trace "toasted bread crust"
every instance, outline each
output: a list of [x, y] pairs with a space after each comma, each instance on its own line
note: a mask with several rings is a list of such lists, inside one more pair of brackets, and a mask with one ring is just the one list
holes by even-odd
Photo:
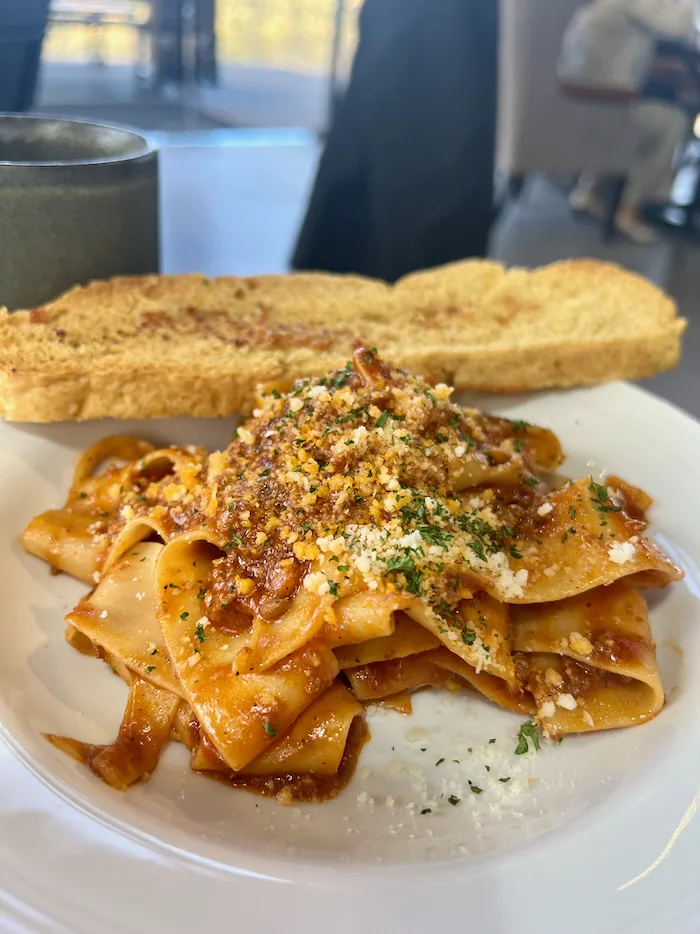
[[0, 309], [0, 415], [9, 420], [39, 422], [99, 418], [152, 418], [182, 415], [223, 418], [249, 406], [256, 383], [323, 373], [344, 364], [355, 345], [376, 346], [383, 355], [432, 380], [449, 382], [459, 389], [512, 391], [594, 384], [609, 380], [642, 378], [677, 365], [685, 322], [677, 317], [674, 303], [650, 282], [615, 266], [590, 260], [571, 260], [529, 271], [485, 261], [466, 261], [408, 276], [394, 286], [358, 277], [311, 274], [209, 280], [199, 275], [119, 278], [77, 287], [42, 308], [11, 314]]

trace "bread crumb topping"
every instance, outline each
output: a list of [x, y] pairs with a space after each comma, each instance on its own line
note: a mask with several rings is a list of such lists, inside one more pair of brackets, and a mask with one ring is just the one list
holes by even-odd
[[[488, 417], [450, 403], [451, 388], [441, 384], [434, 388], [422, 380], [385, 365], [373, 350], [359, 350], [345, 368], [328, 376], [297, 381], [288, 393], [264, 392], [252, 418], [239, 429], [223, 460], [209, 464], [207, 483], [220, 491], [215, 523], [229, 562], [243, 568], [249, 578], [269, 588], [270, 567], [284, 563], [299, 582], [310, 592], [339, 598], [359, 588], [407, 594], [450, 626], [459, 600], [471, 597], [480, 580], [486, 579], [504, 600], [522, 597], [529, 572], [510, 562], [514, 532], [501, 523], [486, 496], [471, 488], [468, 498], [460, 492], [460, 478], [473, 467], [485, 475], [510, 458], [525, 475], [531, 475], [523, 452], [508, 451], [493, 433]], [[266, 534], [259, 531], [272, 514], [276, 519]]]

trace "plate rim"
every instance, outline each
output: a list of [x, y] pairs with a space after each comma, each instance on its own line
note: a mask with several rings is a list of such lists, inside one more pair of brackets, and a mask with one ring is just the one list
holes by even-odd
[[[134, 827], [111, 815], [34, 759], [30, 753], [0, 721], [0, 736], [15, 758], [53, 794], [80, 812], [84, 817], [129, 840], [170, 857], [176, 855], [191, 865], [195, 863], [204, 868], [214, 869], [224, 877], [241, 876], [242, 871], [221, 861], [187, 851], [139, 828]], [[657, 396], [648, 389], [626, 383], [615, 383], [591, 388], [501, 396], [490, 395], [494, 408], [499, 409], [503, 405], [527, 405], [533, 400], [568, 394], [596, 394], [616, 392], [630, 400], [643, 398], [645, 407], [651, 407], [656, 417], [661, 418], [671, 413], [674, 423], [689, 431], [682, 443], [689, 443], [700, 452], [700, 421], [676, 405]], [[489, 870], [492, 862], [517, 866], [527, 858], [528, 848], [515, 852], [484, 859], [483, 864], [471, 869], [469, 875], [477, 878]], [[382, 875], [398, 872], [404, 877], [414, 874], [410, 865], [376, 867], [374, 871]], [[343, 873], [356, 878], [366, 872], [367, 866], [342, 866]], [[302, 879], [290, 880], [288, 876], [278, 876], [261, 873], [259, 877], [271, 881], [302, 881]], [[318, 881], [325, 885], [339, 870], [334, 867]], [[435, 864], [435, 870], [443, 875], [446, 870], [446, 863]], [[420, 874], [434, 875], [422, 864]], [[6, 428], [7, 424], [0, 424], [0, 437]], [[700, 478], [700, 463], [693, 468]], [[92, 424], [108, 424], [107, 420], [100, 420]], [[697, 826], [694, 832], [700, 841]], [[155, 420], [162, 424], [169, 420]]]

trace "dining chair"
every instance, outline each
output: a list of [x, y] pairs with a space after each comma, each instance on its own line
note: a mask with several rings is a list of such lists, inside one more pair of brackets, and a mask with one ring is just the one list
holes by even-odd
[[629, 115], [628, 102], [599, 93], [592, 97], [582, 89], [562, 88], [557, 78], [557, 64], [564, 33], [573, 16], [585, 0], [500, 0], [499, 71], [499, 103], [497, 147], [497, 169], [505, 177], [508, 193], [515, 197], [521, 192], [527, 177], [536, 173], [557, 177], [570, 177], [588, 171], [611, 177], [613, 193], [603, 232], [608, 237], [612, 229], [612, 219], [636, 145], [636, 132]]

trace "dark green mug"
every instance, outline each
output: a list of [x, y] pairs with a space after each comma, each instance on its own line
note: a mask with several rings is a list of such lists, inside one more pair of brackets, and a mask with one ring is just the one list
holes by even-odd
[[33, 307], [54, 298], [70, 286], [116, 275], [153, 273], [159, 271], [158, 188], [158, 147], [131, 129], [68, 119], [30, 115], [0, 114], [0, 304], [12, 309]]

